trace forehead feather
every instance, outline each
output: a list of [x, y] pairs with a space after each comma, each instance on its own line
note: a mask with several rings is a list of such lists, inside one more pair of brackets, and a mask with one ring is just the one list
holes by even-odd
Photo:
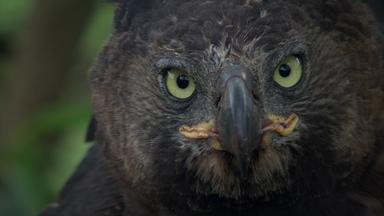
[[119, 2], [115, 18], [116, 34], [123, 32], [131, 32], [134, 36], [130, 39], [141, 41], [152, 42], [161, 46], [165, 44], [171, 47], [180, 47], [181, 40], [186, 49], [191, 48], [195, 49], [206, 48], [209, 44], [221, 42], [226, 38], [232, 37], [247, 43], [262, 34], [266, 35], [281, 34], [280, 37], [288, 38], [295, 34], [303, 34], [309, 31], [315, 31], [323, 33], [333, 32], [340, 35], [340, 41], [346, 37], [357, 38], [366, 36], [369, 30], [358, 14], [365, 12], [365, 7], [347, 0], [336, 1], [332, 0], [323, 1], [281, 0], [270, 1], [252, 0], [165, 0], [125, 1]]

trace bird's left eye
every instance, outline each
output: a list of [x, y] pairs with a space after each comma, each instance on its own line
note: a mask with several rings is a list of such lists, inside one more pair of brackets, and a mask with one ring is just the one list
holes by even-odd
[[274, 72], [273, 79], [277, 84], [284, 88], [290, 88], [298, 84], [301, 79], [303, 73], [302, 68], [301, 62], [299, 58], [295, 56], [291, 55], [284, 59], [277, 67]]
[[174, 68], [168, 70], [166, 76], [166, 86], [169, 93], [175, 98], [184, 100], [190, 98], [196, 90], [196, 86], [194, 81], [192, 77], [190, 76], [185, 72], [179, 69]]

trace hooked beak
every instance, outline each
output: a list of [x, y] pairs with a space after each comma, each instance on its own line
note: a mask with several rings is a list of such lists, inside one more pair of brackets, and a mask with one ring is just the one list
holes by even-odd
[[219, 111], [217, 119], [217, 128], [220, 142], [221, 142], [223, 150], [229, 153], [233, 156], [233, 164], [241, 177], [247, 174], [253, 156], [260, 146], [260, 140], [262, 136], [262, 129], [263, 113], [259, 103], [252, 93], [252, 83], [244, 67], [233, 65], [224, 70], [219, 85], [222, 91], [221, 95], [221, 99], [219, 103]]
[[262, 145], [268, 145], [270, 141], [267, 139], [270, 132], [276, 133], [281, 136], [289, 136], [295, 129], [300, 118], [293, 112], [288, 118], [270, 113], [268, 113], [266, 117], [256, 93], [255, 95], [251, 91], [256, 87], [245, 68], [239, 65], [228, 65], [219, 78], [218, 85], [218, 91], [220, 98], [218, 105], [218, 114], [215, 120], [214, 119], [191, 126], [184, 125], [179, 128], [179, 132], [186, 138], [191, 139], [209, 139], [211, 144], [212, 149], [226, 152], [230, 155], [232, 159], [230, 164], [233, 166], [233, 170], [242, 178], [246, 178], [249, 172], [249, 168], [252, 162], [252, 158], [257, 154]]

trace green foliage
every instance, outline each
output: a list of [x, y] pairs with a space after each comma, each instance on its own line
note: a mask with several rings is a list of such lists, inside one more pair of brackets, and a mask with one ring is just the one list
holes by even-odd
[[[19, 215], [29, 215], [32, 211], [35, 215], [48, 203], [53, 200], [54, 197], [73, 171], [89, 146], [84, 143], [84, 132], [87, 126], [90, 114], [89, 105], [73, 104], [64, 103], [62, 104], [55, 104], [35, 116], [19, 133], [16, 148], [9, 152], [6, 159], [8, 163], [5, 170], [7, 174], [3, 183], [7, 192], [0, 199], [5, 199], [0, 203], [0, 207], [6, 208], [11, 206], [15, 207], [5, 215], [13, 215], [11, 212], [15, 210], [19, 211]], [[57, 138], [58, 141], [54, 146], [50, 146], [50, 141], [54, 142]], [[42, 141], [46, 141], [46, 143], [39, 143]]]
[[[86, 92], [81, 92], [77, 95], [56, 101], [41, 110], [28, 120], [26, 125], [17, 132], [17, 142], [3, 154], [5, 158], [0, 159], [0, 215], [22, 216], [27, 215], [36, 215], [52, 202], [66, 181], [73, 172], [91, 144], [85, 144], [85, 134], [91, 114], [90, 97]], [[100, 1], [83, 34], [79, 46], [78, 60], [73, 70], [78, 69], [76, 65], [85, 65], [86, 68], [90, 67], [98, 52], [108, 38], [112, 28], [113, 6], [105, 4]], [[8, 42], [22, 29], [25, 21], [30, 13], [29, 9], [34, 1], [20, 0], [0, 0], [0, 35], [12, 35]], [[0, 74], [9, 72], [3, 69], [3, 64], [11, 64], [0, 57]], [[83, 87], [73, 86], [74, 89], [83, 89], [88, 83], [80, 83]], [[80, 85], [77, 81], [72, 85]], [[87, 70], [78, 73], [87, 73]]]
[[95, 16], [91, 19], [86, 32], [84, 34], [82, 40], [82, 45], [81, 50], [84, 50], [88, 55], [93, 56], [100, 50], [104, 44], [106, 40], [110, 34], [112, 30], [112, 16], [114, 9], [113, 5], [105, 3], [101, 3], [97, 8], [95, 12]]
[[0, 32], [5, 33], [9, 33], [17, 31], [20, 27], [27, 14], [27, 11], [31, 5], [32, 1], [22, 0], [0, 0]]
[[[23, 22], [27, 14], [27, 11], [30, 6], [31, 1], [21, 0], [0, 0], [0, 40], [5, 40], [3, 39], [8, 38], [8, 42], [12, 42], [13, 37], [23, 24]], [[3, 79], [4, 73], [4, 68], [6, 64], [5, 60], [0, 58], [0, 83]], [[0, 44], [5, 42], [4, 41], [0, 41]]]

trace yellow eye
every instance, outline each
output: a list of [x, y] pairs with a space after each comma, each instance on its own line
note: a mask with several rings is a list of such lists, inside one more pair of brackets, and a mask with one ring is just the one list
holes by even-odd
[[283, 60], [274, 71], [273, 79], [276, 83], [285, 88], [289, 88], [294, 86], [300, 82], [303, 73], [302, 68], [302, 66], [300, 60], [295, 56], [289, 56]]
[[177, 69], [171, 69], [167, 71], [166, 78], [166, 86], [169, 93], [176, 98], [181, 99], [187, 99], [192, 96], [196, 89], [196, 86], [194, 81], [191, 76], [187, 75], [184, 71]]

